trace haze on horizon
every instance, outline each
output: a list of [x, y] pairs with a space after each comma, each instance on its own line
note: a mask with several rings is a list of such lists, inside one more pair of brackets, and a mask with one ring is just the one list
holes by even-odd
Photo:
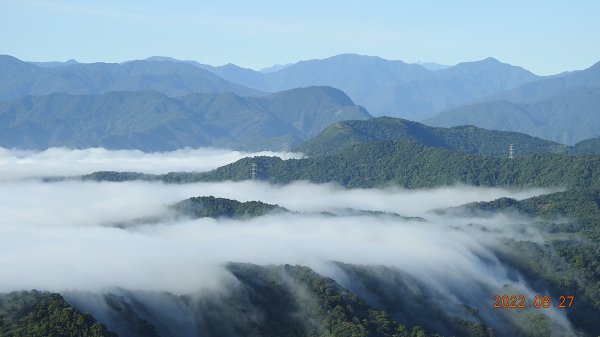
[[330, 1], [323, 3], [311, 0], [298, 3], [263, 1], [248, 3], [237, 0], [214, 2], [184, 0], [160, 4], [136, 0], [125, 3], [112, 0], [80, 2], [72, 0], [4, 0], [0, 13], [0, 53], [31, 61], [62, 61], [73, 59], [83, 62], [116, 62], [162, 55], [214, 65], [230, 63], [254, 69], [347, 53], [370, 55], [411, 63], [434, 62], [450, 65], [492, 57], [511, 64], [520, 66], [542, 76], [586, 68], [598, 61], [600, 46], [594, 42], [600, 30], [600, 22], [596, 19], [600, 9], [600, 3], [592, 1], [569, 2], [532, 0], [525, 4], [513, 0], [476, 3], [464, 0], [452, 2], [423, 1], [410, 3], [387, 1], [374, 5], [356, 1]]

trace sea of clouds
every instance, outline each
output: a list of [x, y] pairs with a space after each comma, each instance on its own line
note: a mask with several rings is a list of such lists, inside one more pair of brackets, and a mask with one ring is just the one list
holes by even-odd
[[[307, 182], [278, 185], [254, 181], [170, 185], [157, 182], [97, 182], [67, 181], [44, 183], [39, 177], [85, 174], [100, 170], [133, 171], [152, 173], [164, 173], [172, 171], [205, 171], [251, 155], [277, 155], [287, 158], [301, 155], [269, 153], [252, 154], [210, 149], [200, 149], [148, 154], [136, 151], [124, 151], [51, 149], [43, 152], [25, 152], [0, 150], [0, 292], [28, 289], [101, 292], [112, 287], [149, 291], [166, 291], [177, 294], [191, 293], [203, 289], [217, 290], [230, 275], [222, 265], [228, 262], [246, 262], [258, 264], [297, 264], [309, 266], [321, 274], [342, 280], [344, 276], [330, 262], [335, 261], [349, 264], [394, 266], [459, 303], [481, 304], [482, 295], [472, 289], [502, 289], [507, 285], [532, 299], [534, 291], [497, 258], [493, 251], [501, 249], [505, 239], [543, 240], [540, 234], [530, 228], [530, 218], [501, 214], [482, 218], [465, 214], [442, 216], [432, 210], [459, 206], [466, 203], [508, 197], [522, 199], [549, 192], [542, 189], [514, 190], [460, 186], [450, 186], [432, 189], [410, 190], [392, 187], [381, 189], [346, 189], [333, 184], [314, 184]], [[258, 200], [287, 208], [295, 213], [274, 214], [245, 220], [202, 218], [197, 220], [172, 216], [169, 205], [190, 197], [209, 195], [243, 201]], [[360, 215], [332, 216], [321, 214], [347, 208], [396, 213], [413, 219], [387, 215]], [[162, 220], [122, 227], [113, 224], [148, 217]], [[566, 317], [552, 310], [543, 312], [567, 327]]]

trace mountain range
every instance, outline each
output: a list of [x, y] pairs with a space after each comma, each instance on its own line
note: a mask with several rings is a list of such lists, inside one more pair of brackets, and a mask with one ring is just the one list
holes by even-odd
[[474, 125], [482, 127], [500, 130], [524, 132], [535, 136], [567, 144], [573, 144], [588, 138], [600, 136], [600, 62], [587, 69], [541, 80], [523, 85], [515, 89], [494, 95], [483, 101], [442, 112], [436, 116], [425, 121], [427, 124], [439, 126]]
[[102, 147], [110, 149], [140, 149], [146, 151], [162, 151], [188, 147], [208, 146], [246, 150], [281, 149], [283, 142], [293, 146], [313, 136], [330, 124], [344, 119], [367, 119], [371, 117], [365, 109], [356, 105], [340, 90], [328, 87], [299, 88], [261, 97], [243, 97], [230, 93], [196, 93], [176, 98], [154, 91], [124, 92], [112, 92], [96, 95], [53, 94], [41, 96], [30, 96], [0, 103], [0, 146], [12, 148], [39, 149], [62, 146], [73, 148]]
[[522, 68], [503, 63], [491, 57], [480, 61], [460, 63], [452, 67], [434, 64], [412, 64], [375, 57], [352, 54], [343, 54], [323, 59], [302, 61], [262, 71], [256, 71], [231, 64], [216, 67], [193, 61], [182, 61], [168, 57], [153, 56], [143, 60], [129, 61], [119, 64], [99, 63], [85, 64], [72, 60], [65, 62], [23, 62], [9, 56], [0, 57], [0, 71], [3, 75], [4, 88], [0, 87], [0, 99], [14, 98], [30, 94], [66, 93], [77, 94], [88, 94], [119, 90], [157, 90], [172, 96], [182, 95], [192, 92], [219, 92], [228, 91], [243, 95], [259, 95], [263, 92], [274, 92], [308, 86], [331, 86], [342, 90], [355, 102], [365, 107], [376, 116], [383, 115], [401, 117], [413, 120], [422, 120], [446, 109], [475, 101], [484, 97], [515, 88], [522, 84], [537, 80], [541, 78]]
[[192, 65], [178, 62], [131, 61], [120, 64], [102, 63], [83, 64], [79, 63], [69, 63], [58, 66], [38, 66], [22, 61], [10, 56], [0, 55], [0, 100], [7, 100], [32, 95], [44, 95], [54, 93], [79, 94], [100, 94], [111, 91], [135, 91], [156, 90], [170, 96], [179, 96], [195, 92], [214, 93], [231, 92], [242, 96], [263, 95], [260, 91], [229, 82], [210, 72]]
[[212, 72], [229, 81], [263, 91], [278, 91], [307, 86], [324, 85], [339, 88], [351, 97], [356, 103], [365, 107], [374, 115], [402, 117], [413, 120], [421, 120], [431, 116], [436, 112], [477, 100], [484, 97], [517, 87], [522, 84], [540, 79], [541, 78], [522, 68], [503, 63], [491, 57], [480, 61], [461, 63], [451, 67], [438, 66], [435, 70], [428, 69], [426, 65], [412, 64], [375, 57], [352, 54], [342, 54], [324, 59], [301, 61], [267, 73], [255, 71], [230, 64], [218, 67], [209, 66], [192, 61], [181, 61], [164, 57], [150, 57], [148, 61], [184, 62]]
[[[587, 69], [545, 77], [537, 76], [526, 70], [488, 58], [480, 61], [460, 63], [450, 67], [439, 66], [432, 70], [421, 65], [352, 54], [343, 54], [320, 60], [308, 60], [260, 71], [256, 71], [231, 64], [215, 67], [194, 61], [182, 61], [167, 57], [154, 57], [117, 64], [105, 63], [80, 63], [74, 60], [63, 62], [24, 62], [10, 56], [0, 56], [0, 100], [12, 103], [27, 96], [42, 96], [51, 94], [86, 95], [102, 95], [117, 91], [145, 92], [152, 91], [176, 100], [188, 94], [213, 94], [231, 93], [238, 97], [261, 97], [269, 93], [311, 86], [330, 86], [342, 90], [353, 103], [363, 106], [374, 116], [399, 116], [431, 125], [444, 127], [472, 125], [488, 129], [520, 132], [559, 143], [571, 145], [586, 139], [599, 136], [600, 124], [600, 63]], [[83, 143], [121, 147], [136, 147], [143, 149], [169, 149], [175, 146], [231, 146], [239, 148], [235, 140], [223, 140], [231, 135], [221, 134], [217, 137], [200, 125], [195, 125], [196, 131], [190, 131], [190, 123], [167, 127], [169, 133], [178, 134], [177, 141], [161, 139], [156, 142], [174, 144], [163, 147], [142, 144], [153, 139], [139, 135], [146, 133], [133, 126], [125, 140], [92, 140]], [[246, 149], [273, 148], [274, 143], [296, 145], [323, 129], [329, 116], [320, 121], [310, 121], [314, 117], [331, 112], [313, 110], [312, 115], [300, 117], [304, 112], [296, 104], [306, 104], [313, 96], [300, 97], [302, 91], [297, 91], [297, 99], [284, 109], [295, 109], [296, 118], [302, 118], [305, 125], [312, 123], [318, 126], [308, 134], [306, 129], [299, 134], [290, 129], [277, 130], [279, 124], [268, 122], [256, 130], [248, 130], [245, 136], [263, 133], [262, 140], [250, 140]], [[5, 146], [44, 147], [43, 142], [29, 141], [20, 145], [18, 139], [27, 139], [28, 126], [5, 126], [4, 138], [13, 137], [13, 142], [4, 141]], [[229, 123], [248, 108], [229, 100], [232, 106], [220, 105], [222, 109], [220, 125], [230, 124], [235, 133], [246, 127], [238, 123]], [[67, 140], [66, 136], [43, 134], [49, 131], [42, 128], [40, 138], [64, 137], [57, 143], [76, 147], [79, 139]], [[355, 114], [345, 115], [331, 121], [366, 118], [366, 111], [359, 116]], [[166, 106], [162, 109], [177, 116], [180, 106]], [[61, 101], [69, 111], [69, 100], [78, 100], [73, 97]], [[45, 112], [52, 113], [63, 108], [56, 105]], [[19, 114], [22, 107], [11, 109], [13, 114]], [[139, 106], [129, 108], [139, 115]], [[283, 137], [272, 137], [271, 133], [288, 135]], [[84, 103], [77, 109], [87, 109]], [[320, 103], [315, 102], [314, 106], [317, 110]]]

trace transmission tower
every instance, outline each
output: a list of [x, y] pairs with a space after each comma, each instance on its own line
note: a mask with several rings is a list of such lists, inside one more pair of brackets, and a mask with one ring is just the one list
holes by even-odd
[[282, 148], [283, 152], [289, 152], [289, 144], [288, 142], [284, 142], [283, 144], [282, 142]]
[[514, 149], [513, 144], [510, 144], [509, 149], [509, 159], [513, 159], [514, 157]]
[[251, 178], [252, 180], [256, 180], [257, 167], [256, 163], [253, 162], [251, 165]]

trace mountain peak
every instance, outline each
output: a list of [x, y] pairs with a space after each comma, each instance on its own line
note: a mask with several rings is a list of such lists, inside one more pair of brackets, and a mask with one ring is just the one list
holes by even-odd
[[471, 69], [476, 71], [491, 70], [495, 70], [504, 69], [506, 71], [510, 69], [516, 70], [521, 73], [526, 73], [530, 77], [534, 77], [535, 75], [527, 70], [521, 67], [517, 66], [507, 63], [505, 63], [493, 57], [488, 57], [481, 60], [476, 61], [464, 62], [460, 63], [453, 67], [448, 68], [441, 71], [450, 71], [450, 72], [458, 70]]
[[232, 63], [227, 63], [227, 64], [217, 67], [217, 68], [233, 70], [239, 70], [250, 71], [254, 72], [254, 70], [242, 67]]
[[[334, 61], [353, 62], [373, 61], [380, 62], [396, 62], [394, 61], [389, 61], [380, 57], [376, 56], [363, 55], [352, 53], [344, 53], [321, 59], [309, 60], [305, 62], [318, 61], [331, 61], [336, 62]], [[300, 61], [303, 62], [305, 61]]]
[[18, 74], [19, 72], [38, 69], [36, 65], [31, 64], [9, 55], [0, 55], [0, 67], [5, 74], [12, 73]]
[[172, 62], [179, 62], [181, 61], [174, 58], [165, 56], [151, 56], [149, 57], [144, 59], [144, 61], [155, 61]]
[[18, 59], [18, 58], [8, 55], [0, 55], [0, 62], [3, 63], [9, 63], [7, 62], [16, 63], [27, 63], [23, 61]]
[[488, 57], [484, 59], [479, 62], [486, 63], [503, 63], [501, 62], [497, 59], [493, 57]]

